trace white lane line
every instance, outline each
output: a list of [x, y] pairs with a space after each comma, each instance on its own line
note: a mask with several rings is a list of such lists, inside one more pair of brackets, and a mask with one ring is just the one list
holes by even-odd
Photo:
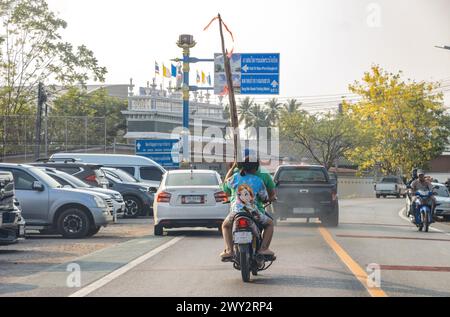
[[164, 244], [153, 250], [130, 262], [117, 270], [112, 272], [100, 279], [85, 287], [69, 296], [70, 297], [84, 297], [101, 288], [134, 268], [165, 250], [171, 247], [183, 239], [185, 237], [177, 237]]
[[[399, 212], [399, 217], [403, 219], [411, 224], [411, 220], [407, 218], [404, 214], [404, 213], [406, 210], [405, 206], [404, 209], [403, 207]], [[450, 234], [443, 231], [439, 229], [435, 228], [432, 226], [430, 226], [430, 230], [444, 234], [450, 236]]]

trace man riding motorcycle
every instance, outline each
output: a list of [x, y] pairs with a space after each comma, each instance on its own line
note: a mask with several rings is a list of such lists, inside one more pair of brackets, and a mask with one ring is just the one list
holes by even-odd
[[[418, 179], [412, 182], [411, 187], [412, 191], [412, 195], [415, 195], [416, 192], [421, 190], [426, 191], [433, 191], [433, 187], [431, 183], [425, 179], [425, 173], [421, 170], [417, 170]], [[432, 223], [434, 222], [434, 216], [436, 205], [436, 200], [434, 196], [431, 196], [429, 202], [425, 202], [431, 205]], [[415, 206], [417, 205], [416, 203], [418, 198], [414, 196], [412, 200], [412, 206], [414, 206], [414, 212], [416, 213], [418, 212]]]
[[[222, 259], [227, 259], [234, 256], [232, 231], [233, 221], [236, 214], [244, 208], [250, 211], [257, 211], [258, 216], [255, 220], [259, 222], [264, 229], [262, 245], [259, 251], [261, 255], [273, 256], [274, 254], [269, 248], [273, 236], [274, 228], [273, 220], [265, 213], [264, 204], [274, 198], [274, 194], [270, 197], [262, 180], [256, 175], [260, 169], [259, 161], [255, 162], [248, 156], [246, 156], [243, 163], [234, 164], [228, 172], [223, 185], [223, 189], [231, 198], [231, 210], [229, 215], [225, 220], [222, 226], [222, 229], [226, 247], [225, 251], [220, 255]], [[263, 210], [258, 206], [260, 201]]]

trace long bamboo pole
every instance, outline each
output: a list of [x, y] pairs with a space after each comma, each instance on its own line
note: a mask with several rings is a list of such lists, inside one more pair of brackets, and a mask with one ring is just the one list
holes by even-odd
[[231, 121], [233, 130], [234, 142], [234, 157], [236, 162], [242, 161], [242, 154], [240, 148], [240, 142], [239, 123], [236, 104], [233, 82], [230, 60], [225, 46], [225, 42], [223, 32], [223, 22], [220, 13], [218, 15], [221, 40], [223, 59], [224, 57], [224, 64], [227, 81], [231, 116]]

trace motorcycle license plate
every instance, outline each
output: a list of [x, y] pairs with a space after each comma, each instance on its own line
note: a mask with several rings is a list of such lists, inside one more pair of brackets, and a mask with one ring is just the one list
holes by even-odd
[[253, 240], [253, 236], [251, 232], [235, 232], [234, 235], [234, 242], [237, 244], [244, 244], [251, 243]]

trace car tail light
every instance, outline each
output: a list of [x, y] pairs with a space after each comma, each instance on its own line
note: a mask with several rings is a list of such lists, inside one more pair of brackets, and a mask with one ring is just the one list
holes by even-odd
[[166, 192], [162, 192], [158, 194], [157, 201], [159, 203], [169, 203], [171, 198], [171, 194]]
[[240, 229], [244, 229], [249, 227], [250, 225], [249, 221], [247, 219], [243, 218], [242, 218], [237, 221], [237, 227]]
[[336, 192], [332, 192], [332, 201], [336, 201], [338, 197], [337, 193]]
[[221, 203], [229, 202], [228, 201], [228, 197], [226, 193], [224, 192], [218, 192], [214, 194], [216, 202]]
[[96, 175], [90, 175], [86, 177], [85, 176], [85, 180], [89, 182], [97, 182], [97, 178]]

